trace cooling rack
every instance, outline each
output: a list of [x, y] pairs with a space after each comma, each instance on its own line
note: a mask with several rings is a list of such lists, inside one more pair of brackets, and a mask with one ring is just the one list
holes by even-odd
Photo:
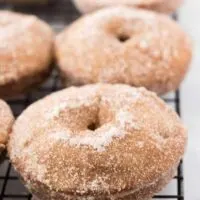
[[[32, 6], [28, 7], [22, 6], [16, 6], [10, 5], [5, 3], [0, 5], [0, 9], [7, 9], [36, 15], [49, 23], [57, 32], [61, 30], [68, 24], [80, 16], [80, 15], [76, 10], [69, 0], [51, 0], [49, 4], [45, 6]], [[0, 200], [30, 200], [32, 197], [21, 183], [17, 174], [12, 167], [10, 163], [8, 157], [0, 166]], [[53, 71], [51, 77], [39, 88], [24, 96], [14, 100], [8, 101], [13, 110], [14, 114], [16, 117], [28, 106], [32, 103], [50, 93], [61, 89], [61, 85], [59, 79], [57, 71]], [[183, 184], [184, 180], [183, 173], [183, 163], [181, 162], [176, 175], [170, 184], [160, 193], [153, 198], [155, 200], [184, 200], [184, 195]], [[179, 90], [175, 92], [164, 97], [165, 102], [172, 106], [180, 116], [181, 113], [180, 106], [181, 101]], [[172, 17], [177, 20], [177, 14]]]

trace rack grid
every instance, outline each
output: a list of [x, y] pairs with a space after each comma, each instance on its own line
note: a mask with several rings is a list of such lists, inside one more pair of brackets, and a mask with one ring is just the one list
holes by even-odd
[[[70, 0], [58, 0], [56, 1], [50, 1], [49, 5], [43, 6], [15, 6], [4, 3], [0, 5], [0, 9], [7, 9], [36, 15], [46, 21], [58, 32], [61, 30], [71, 22], [79, 17], [80, 15], [76, 10], [72, 4]], [[17, 174], [12, 167], [8, 158], [6, 158], [4, 162], [0, 165], [0, 200], [31, 200], [32, 197], [22, 184], [19, 179]], [[22, 111], [32, 103], [50, 93], [61, 89], [58, 72], [54, 70], [50, 78], [40, 87], [26, 95], [16, 99], [8, 101], [13, 110], [15, 117], [19, 116]], [[153, 199], [158, 200], [184, 200], [184, 192], [183, 185], [184, 181], [183, 172], [183, 162], [181, 162], [176, 175], [169, 186], [171, 193], [167, 192], [168, 190], [162, 192], [154, 197]], [[180, 106], [181, 102], [180, 95], [180, 90], [176, 91], [176, 92], [164, 97], [165, 102], [172, 106], [176, 111], [181, 116], [181, 110]], [[177, 21], [177, 16], [176, 14], [172, 16]]]

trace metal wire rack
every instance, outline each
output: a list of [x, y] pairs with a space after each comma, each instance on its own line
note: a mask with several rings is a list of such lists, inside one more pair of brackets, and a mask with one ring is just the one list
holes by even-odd
[[[75, 9], [69, 0], [58, 0], [56, 1], [50, 1], [50, 4], [45, 6], [29, 6], [31, 7], [15, 6], [6, 4], [0, 5], [0, 9], [7, 9], [21, 12], [34, 14], [38, 16], [49, 23], [56, 31], [60, 31], [68, 24], [72, 21], [79, 17], [79, 13]], [[22, 184], [19, 179], [17, 174], [12, 167], [10, 163], [8, 157], [0, 166], [0, 200], [30, 200], [32, 197]], [[61, 89], [60, 79], [56, 70], [52, 72], [51, 77], [39, 88], [24, 96], [14, 100], [8, 101], [13, 110], [14, 114], [16, 117], [28, 106], [32, 103], [50, 93]], [[184, 195], [183, 184], [184, 180], [183, 173], [183, 163], [181, 162], [176, 175], [167, 189], [158, 194], [152, 199], [161, 200], [163, 199], [168, 200], [184, 200]], [[180, 94], [179, 90], [167, 96], [163, 97], [164, 100], [173, 107], [179, 115], [181, 114], [180, 103]], [[177, 15], [173, 15], [174, 19], [177, 19]]]

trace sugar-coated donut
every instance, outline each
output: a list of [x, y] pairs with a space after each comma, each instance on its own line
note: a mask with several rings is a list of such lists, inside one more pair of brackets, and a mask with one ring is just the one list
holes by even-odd
[[33, 196], [31, 200], [39, 200], [37, 197]]
[[115, 6], [124, 5], [132, 7], [135, 7], [147, 9], [155, 11], [169, 14], [173, 12], [178, 8], [180, 7], [183, 2], [183, 0], [73, 0], [74, 3], [77, 8], [80, 12], [85, 13], [92, 12], [92, 11], [106, 7]]
[[142, 86], [159, 94], [163, 94], [170, 91], [175, 90], [183, 79], [187, 71], [191, 58], [191, 48], [190, 41], [187, 36], [178, 25], [167, 16], [148, 11], [140, 10], [124, 7], [118, 7], [114, 8], [110, 8], [98, 11], [93, 14], [87, 15], [74, 23], [57, 36], [56, 43], [56, 55], [58, 63], [65, 85], [80, 85], [99, 82], [114, 83], [123, 83], [135, 86]]
[[14, 118], [11, 110], [7, 104], [2, 100], [0, 98], [0, 154], [4, 151], [7, 143], [9, 134], [11, 131], [12, 126], [14, 121]]
[[187, 137], [186, 131], [175, 112], [153, 93], [143, 88], [135, 88], [125, 85], [120, 85], [99, 84], [95, 85], [89, 85], [78, 88], [74, 87], [57, 92], [33, 104], [19, 116], [14, 126], [8, 146], [10, 158], [15, 168], [21, 175], [26, 185], [33, 194], [40, 200], [83, 200], [87, 199], [98, 200], [145, 200], [151, 197], [168, 183], [174, 175], [178, 165], [184, 153]]
[[8, 11], [0, 11], [0, 98], [12, 98], [21, 94], [27, 91], [27, 90], [43, 81], [46, 78], [50, 71], [50, 64], [52, 59], [53, 51], [53, 33], [50, 27], [44, 22], [40, 20], [34, 16], [16, 13]]

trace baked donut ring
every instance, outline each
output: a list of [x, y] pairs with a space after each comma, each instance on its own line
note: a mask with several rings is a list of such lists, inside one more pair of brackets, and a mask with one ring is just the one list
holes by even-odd
[[11, 161], [16, 169], [21, 175], [26, 185], [33, 194], [40, 200], [80, 200], [84, 199], [105, 200], [144, 200], [148, 199], [165, 186], [175, 174], [178, 165], [184, 153], [187, 137], [186, 131], [175, 112], [153, 93], [143, 88], [135, 88], [125, 85], [117, 85], [98, 84], [96, 85], [89, 85], [78, 88], [74, 87], [57, 92], [31, 105], [17, 120], [14, 126], [10, 139], [8, 148]]
[[74, 3], [76, 7], [81, 13], [85, 13], [92, 12], [92, 11], [106, 7], [123, 5], [133, 7], [142, 8], [164, 13], [168, 14], [172, 13], [183, 4], [183, 0], [114, 0], [116, 1], [110, 0], [73, 0]]
[[53, 50], [53, 33], [50, 27], [44, 22], [33, 16], [6, 11], [0, 11], [0, 98], [12, 98], [22, 94], [32, 87], [40, 83], [47, 77], [50, 72], [50, 64], [52, 60]]
[[56, 43], [56, 54], [57, 60], [65, 85], [80, 85], [99, 82], [114, 83], [121, 83], [139, 87], [142, 86], [159, 94], [163, 94], [173, 90], [177, 89], [186, 74], [191, 58], [192, 51], [190, 42], [187, 36], [177, 24], [167, 16], [143, 10], [139, 10], [125, 7], [116, 7], [114, 8], [108, 8], [83, 17], [74, 23], [57, 36]]
[[4, 150], [5, 150], [8, 139], [8, 136], [11, 131], [12, 126], [14, 121], [14, 118], [11, 110], [7, 104], [2, 100], [0, 98], [0, 156]]

